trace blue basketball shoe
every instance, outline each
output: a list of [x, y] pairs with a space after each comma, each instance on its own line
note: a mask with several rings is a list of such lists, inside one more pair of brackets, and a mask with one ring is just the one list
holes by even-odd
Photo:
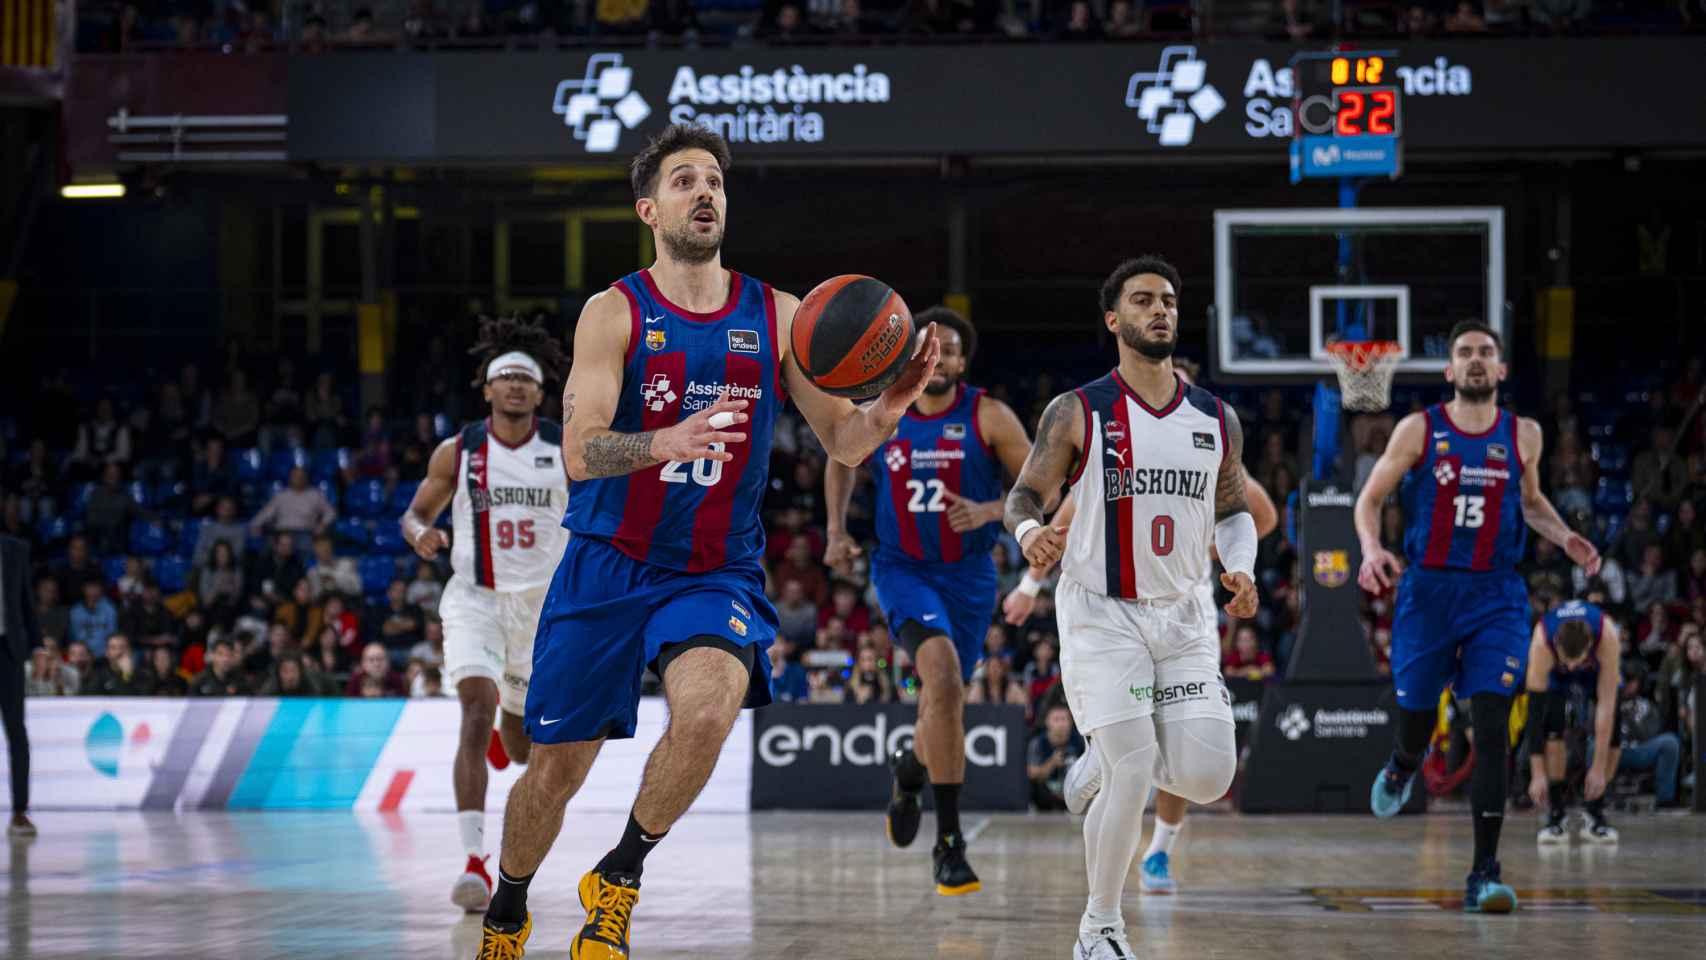
[[1142, 892], [1157, 894], [1169, 894], [1176, 891], [1176, 882], [1170, 877], [1170, 859], [1167, 852], [1158, 851], [1144, 859], [1141, 866], [1140, 879]]
[[1370, 801], [1372, 811], [1377, 818], [1388, 818], [1398, 813], [1409, 802], [1417, 771], [1413, 771], [1406, 776], [1396, 768], [1390, 758], [1378, 774], [1372, 786]]
[[1467, 877], [1464, 907], [1465, 912], [1474, 912], [1500, 914], [1511, 913], [1517, 908], [1518, 899], [1513, 889], [1501, 882], [1499, 861], [1488, 859], [1480, 864], [1478, 868]]

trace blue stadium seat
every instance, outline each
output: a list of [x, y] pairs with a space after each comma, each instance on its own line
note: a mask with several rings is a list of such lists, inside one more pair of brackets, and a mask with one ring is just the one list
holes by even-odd
[[338, 519], [334, 524], [334, 531], [338, 546], [363, 552], [371, 542], [371, 535], [365, 522], [358, 518], [345, 516]]
[[380, 524], [373, 533], [371, 549], [377, 553], [388, 554], [395, 556], [410, 552], [410, 548], [398, 529], [390, 525]]
[[288, 448], [274, 451], [267, 459], [267, 472], [270, 479], [277, 481], [288, 481], [291, 470], [299, 466], [306, 468], [311, 466], [311, 458], [307, 450], [302, 448]]
[[1599, 515], [1622, 517], [1630, 511], [1633, 499], [1632, 483], [1625, 479], [1610, 477], [1601, 477], [1598, 482], [1594, 503], [1595, 510]]
[[259, 484], [264, 478], [265, 464], [261, 451], [252, 448], [231, 451], [231, 459], [237, 480], [243, 484]]
[[36, 527], [38, 537], [42, 543], [51, 545], [61, 543], [69, 538], [71, 531], [71, 523], [63, 514], [49, 517], [43, 517], [37, 522]]
[[127, 557], [123, 556], [106, 557], [101, 563], [103, 575], [109, 583], [115, 583], [124, 575]]
[[183, 503], [187, 490], [187, 485], [180, 481], [162, 481], [153, 487], [151, 493], [154, 505], [159, 506], [178, 505]]
[[440, 413], [433, 417], [433, 430], [435, 437], [441, 440], [450, 436], [456, 427], [448, 415]]
[[361, 558], [358, 562], [358, 570], [362, 580], [364, 595], [383, 594], [390, 582], [397, 577], [395, 560], [392, 556], [370, 555]]
[[180, 556], [192, 559], [201, 528], [205, 521], [201, 518], [190, 518], [183, 521], [178, 535], [179, 552]]
[[67, 500], [66, 507], [66, 513], [74, 519], [81, 519], [86, 509], [88, 499], [95, 485], [94, 483], [85, 483], [74, 486]]
[[156, 503], [152, 490], [147, 483], [140, 481], [134, 481], [126, 485], [127, 490], [134, 501], [139, 505], [145, 508], [152, 508]]
[[131, 552], [146, 557], [157, 557], [168, 551], [172, 545], [170, 533], [164, 525], [157, 521], [144, 521], [133, 522], [130, 538]]
[[249, 533], [245, 540], [244, 550], [247, 555], [259, 555], [272, 551], [268, 536]]
[[392, 512], [399, 515], [409, 507], [420, 485], [419, 481], [409, 481], [407, 482], [399, 482], [392, 496], [391, 503]]
[[186, 586], [191, 563], [186, 557], [169, 555], [156, 559], [154, 567], [154, 575], [163, 593], [168, 595], [182, 592]]
[[1616, 542], [1626, 522], [1626, 517], [1621, 514], [1604, 518], [1602, 534], [1595, 544], [1602, 549], [1607, 549], [1609, 544]]
[[1591, 447], [1592, 455], [1602, 474], [1620, 476], [1626, 474], [1630, 466], [1630, 457], [1628, 447], [1620, 444], [1605, 442], [1594, 442]]
[[371, 518], [387, 511], [388, 499], [383, 482], [375, 479], [368, 479], [351, 484], [345, 495], [345, 505], [347, 510], [355, 516]]
[[327, 499], [335, 510], [339, 507], [341, 497], [336, 482], [332, 480], [321, 480], [314, 483]]

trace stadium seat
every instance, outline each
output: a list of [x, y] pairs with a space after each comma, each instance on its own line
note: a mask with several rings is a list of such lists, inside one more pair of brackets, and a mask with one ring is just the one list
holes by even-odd
[[245, 485], [258, 484], [264, 479], [265, 463], [260, 451], [253, 447], [232, 451], [230, 458], [239, 482]]
[[340, 495], [336, 482], [332, 480], [319, 480], [314, 484], [323, 494], [335, 510], [339, 507]]
[[341, 470], [347, 467], [349, 462], [349, 451], [345, 449], [323, 450], [316, 450], [310, 458], [309, 468], [311, 479], [317, 482], [333, 480]]
[[409, 507], [420, 485], [416, 480], [408, 482], [399, 482], [391, 497], [391, 511], [399, 515]]
[[1602, 475], [1621, 477], [1627, 473], [1630, 465], [1629, 449], [1624, 445], [1606, 442], [1594, 442], [1591, 448], [1593, 457]]
[[363, 552], [371, 542], [371, 535], [365, 521], [354, 517], [341, 517], [334, 524], [333, 528], [338, 546]]
[[134, 501], [140, 506], [146, 508], [151, 508], [156, 505], [154, 494], [149, 484], [142, 481], [134, 481], [126, 485], [127, 490]]
[[182, 592], [186, 586], [191, 563], [186, 557], [169, 555], [156, 559], [154, 567], [154, 575], [163, 593], [168, 595]]
[[170, 533], [164, 525], [157, 521], [144, 521], [135, 521], [132, 526], [130, 540], [131, 553], [147, 557], [157, 557], [165, 553], [172, 546]]
[[451, 435], [455, 428], [452, 420], [447, 414], [439, 413], [433, 417], [433, 428], [434, 436], [441, 440]]
[[88, 499], [96, 484], [90, 483], [83, 483], [74, 487], [67, 501], [66, 512], [74, 519], [81, 519], [86, 509]]
[[252, 556], [268, 553], [271, 549], [268, 536], [251, 533], [246, 538], [244, 548], [246, 554]]
[[187, 490], [187, 485], [180, 481], [163, 481], [153, 486], [151, 494], [153, 506], [162, 507], [173, 507], [181, 509]]
[[308, 467], [312, 464], [308, 451], [302, 448], [288, 448], [274, 451], [267, 459], [267, 470], [269, 479], [282, 482], [287, 481], [292, 470], [297, 466]]
[[383, 482], [375, 479], [354, 482], [346, 492], [345, 499], [346, 509], [355, 516], [371, 518], [387, 511], [388, 499]]
[[193, 558], [195, 548], [201, 528], [205, 521], [201, 518], [190, 518], [183, 521], [178, 535], [179, 555], [185, 558]]
[[63, 514], [49, 517], [43, 517], [37, 522], [36, 527], [38, 537], [42, 543], [51, 545], [61, 543], [69, 538], [71, 531], [71, 523]]
[[410, 548], [399, 531], [390, 525], [380, 524], [373, 534], [371, 548], [375, 553], [388, 554], [395, 556], [410, 552]]
[[369, 555], [361, 558], [358, 562], [358, 569], [362, 582], [364, 595], [382, 594], [397, 575], [396, 559], [391, 556]]
[[1594, 502], [1595, 512], [1602, 516], [1615, 516], [1620, 517], [1629, 513], [1633, 500], [1632, 482], [1624, 479], [1609, 477], [1601, 477], [1598, 482]]
[[103, 575], [109, 583], [116, 583], [125, 573], [127, 557], [123, 556], [112, 556], [104, 559], [101, 563]]

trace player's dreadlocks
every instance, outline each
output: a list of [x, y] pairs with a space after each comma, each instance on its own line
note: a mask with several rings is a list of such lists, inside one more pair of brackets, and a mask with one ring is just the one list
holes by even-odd
[[468, 352], [479, 358], [473, 386], [484, 386], [487, 366], [498, 356], [513, 351], [525, 352], [540, 364], [547, 381], [559, 380], [565, 373], [569, 362], [559, 340], [545, 328], [542, 318], [528, 319], [517, 313], [493, 317], [482, 315], [478, 318], [479, 338]]

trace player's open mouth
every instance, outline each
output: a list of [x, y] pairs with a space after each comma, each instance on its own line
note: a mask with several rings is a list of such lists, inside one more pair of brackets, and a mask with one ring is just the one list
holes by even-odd
[[1171, 329], [1169, 324], [1165, 321], [1155, 321], [1150, 324], [1147, 329], [1150, 332], [1169, 333]]
[[701, 223], [716, 223], [716, 216], [714, 211], [707, 209], [696, 212], [692, 218], [694, 222]]

